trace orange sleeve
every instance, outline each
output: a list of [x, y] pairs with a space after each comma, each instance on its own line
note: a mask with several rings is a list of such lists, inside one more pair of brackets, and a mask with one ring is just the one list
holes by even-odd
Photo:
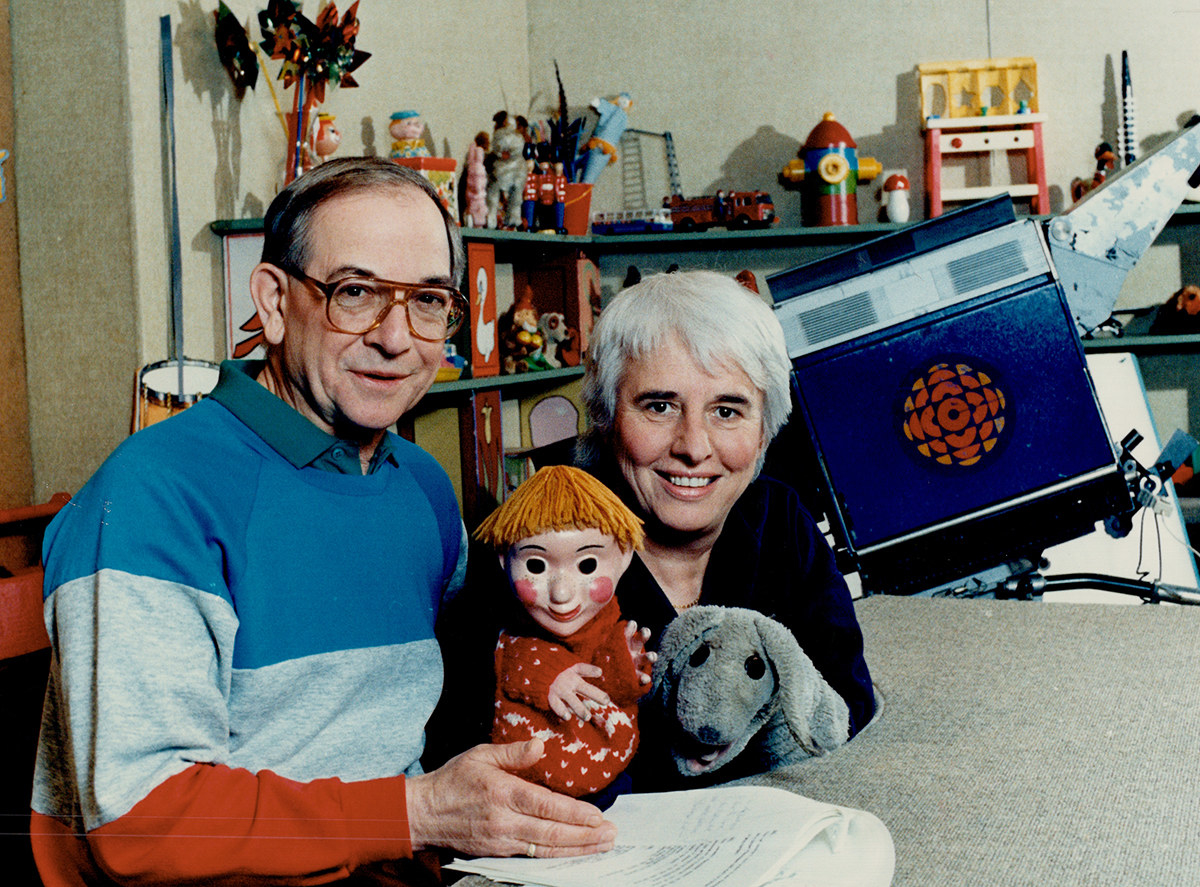
[[[333, 778], [300, 783], [264, 770], [256, 773], [219, 765], [197, 764], [161, 783], [126, 814], [82, 836], [45, 817], [34, 816], [34, 850], [48, 887], [56, 887], [55, 871], [96, 869], [118, 883], [136, 885], [156, 883], [318, 884], [343, 878], [363, 863], [412, 858], [403, 775], [352, 783]], [[67, 877], [57, 883], [91, 883]]]

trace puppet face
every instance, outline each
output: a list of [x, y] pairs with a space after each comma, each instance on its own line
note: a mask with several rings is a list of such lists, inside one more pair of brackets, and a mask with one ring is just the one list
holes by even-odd
[[596, 529], [547, 531], [518, 541], [501, 558], [515, 593], [535, 622], [555, 636], [567, 637], [586, 625], [613, 597], [617, 582], [631, 560], [632, 552], [624, 552], [613, 538]]

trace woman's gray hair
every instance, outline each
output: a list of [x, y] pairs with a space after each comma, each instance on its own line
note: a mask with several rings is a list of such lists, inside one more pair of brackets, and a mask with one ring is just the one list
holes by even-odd
[[722, 365], [739, 367], [764, 396], [763, 426], [765, 447], [784, 424], [791, 410], [790, 365], [782, 328], [765, 300], [730, 277], [713, 271], [688, 271], [652, 275], [617, 294], [605, 308], [589, 338], [582, 398], [591, 423], [584, 441], [585, 458], [595, 458], [612, 435], [619, 387], [628, 361], [651, 356], [674, 336], [681, 340], [701, 369], [715, 373]]

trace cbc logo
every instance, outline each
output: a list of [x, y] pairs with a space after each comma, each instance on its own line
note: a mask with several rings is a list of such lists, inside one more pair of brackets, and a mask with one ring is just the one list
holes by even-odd
[[977, 465], [996, 449], [1002, 438], [1006, 424], [1007, 401], [1004, 393], [988, 373], [962, 362], [936, 363], [916, 379], [905, 397], [903, 412], [903, 432], [920, 455], [942, 465], [963, 467]]

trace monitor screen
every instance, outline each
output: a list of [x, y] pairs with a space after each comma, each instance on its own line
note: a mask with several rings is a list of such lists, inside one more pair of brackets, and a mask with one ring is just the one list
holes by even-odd
[[862, 575], [867, 591], [910, 591], [1024, 554], [1038, 555], [1043, 546], [1079, 535], [1121, 508], [1128, 496], [1087, 370], [1078, 334], [1056, 281], [1043, 277], [1015, 288], [979, 297], [794, 359], [794, 383], [800, 414], [820, 463], [835, 531]]

